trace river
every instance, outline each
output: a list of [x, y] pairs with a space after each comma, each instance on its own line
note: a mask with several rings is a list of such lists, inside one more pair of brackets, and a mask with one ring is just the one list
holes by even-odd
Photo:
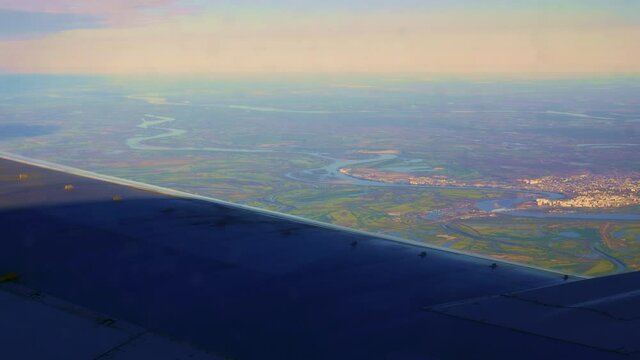
[[144, 142], [163, 138], [176, 137], [186, 134], [187, 130], [154, 126], [174, 122], [175, 118], [146, 114], [137, 128], [161, 130], [163, 133], [151, 136], [135, 136], [125, 140], [129, 149], [154, 151], [219, 152], [250, 153], [268, 153], [301, 154], [321, 158], [328, 161], [327, 165], [319, 168], [287, 173], [286, 177], [293, 180], [319, 184], [339, 182], [357, 186], [376, 187], [446, 189], [456, 189], [494, 191], [513, 195], [497, 199], [482, 200], [475, 203], [475, 208], [487, 212], [497, 213], [517, 217], [570, 219], [631, 221], [640, 220], [640, 214], [622, 213], [550, 213], [538, 211], [530, 211], [517, 209], [520, 204], [542, 197], [550, 199], [560, 199], [566, 197], [560, 193], [533, 191], [522, 189], [508, 189], [493, 187], [454, 186], [436, 186], [389, 183], [356, 178], [340, 172], [340, 168], [354, 167], [366, 164], [372, 164], [394, 160], [399, 156], [392, 154], [377, 154], [375, 158], [359, 159], [340, 159], [316, 152], [298, 151], [280, 151], [260, 149], [202, 147], [169, 147], [148, 145]]

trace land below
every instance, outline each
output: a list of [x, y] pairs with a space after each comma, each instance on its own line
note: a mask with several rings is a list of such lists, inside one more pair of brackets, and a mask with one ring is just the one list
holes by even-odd
[[640, 158], [639, 85], [633, 78], [527, 81], [424, 81], [390, 78], [356, 78], [348, 80], [367, 87], [336, 87], [334, 79], [307, 81], [146, 81], [82, 78], [30, 81], [34, 86], [12, 85], [20, 77], [12, 77], [0, 92], [0, 128], [9, 130], [0, 137], [0, 150], [43, 160], [335, 224], [397, 236], [435, 245], [577, 274], [596, 276], [640, 269]]

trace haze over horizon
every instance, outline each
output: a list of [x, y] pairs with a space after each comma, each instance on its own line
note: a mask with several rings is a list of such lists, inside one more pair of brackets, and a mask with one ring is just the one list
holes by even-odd
[[288, 72], [299, 73], [351, 72], [378, 73], [589, 73], [640, 73], [640, 3], [628, 1], [571, 0], [560, 3], [545, 0], [501, 1], [440, 0], [350, 1], [348, 5], [337, 1], [272, 1], [248, 0], [239, 4], [229, 1], [182, 0], [88, 1], [60, 0], [0, 0], [0, 73], [153, 74], [260, 73]]

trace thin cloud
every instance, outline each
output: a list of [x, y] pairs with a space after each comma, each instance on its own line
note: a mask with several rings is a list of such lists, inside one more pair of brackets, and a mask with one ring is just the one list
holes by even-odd
[[103, 20], [97, 17], [86, 15], [66, 14], [62, 14], [38, 12], [30, 12], [7, 10], [0, 10], [0, 40], [12, 40], [36, 37], [68, 30], [81, 29], [98, 28], [104, 25]]
[[101, 18], [105, 24], [114, 25], [149, 21], [171, 16], [190, 14], [195, 7], [184, 1], [171, 0], [56, 0], [0, 0], [0, 10], [25, 12], [92, 16], [97, 18]]

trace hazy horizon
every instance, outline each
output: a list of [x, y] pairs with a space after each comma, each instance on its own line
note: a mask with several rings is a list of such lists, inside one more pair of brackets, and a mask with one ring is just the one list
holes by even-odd
[[347, 4], [335, 1], [323, 2], [278, 0], [269, 2], [253, 0], [243, 2], [190, 0], [85, 1], [63, 0], [1, 0], [0, 8], [0, 73], [76, 74], [167, 74], [376, 73], [539, 74], [627, 74], [640, 72], [640, 4], [627, 1], [565, 1], [560, 3], [544, 0], [526, 0], [515, 3], [501, 0], [415, 1], [351, 1]]

